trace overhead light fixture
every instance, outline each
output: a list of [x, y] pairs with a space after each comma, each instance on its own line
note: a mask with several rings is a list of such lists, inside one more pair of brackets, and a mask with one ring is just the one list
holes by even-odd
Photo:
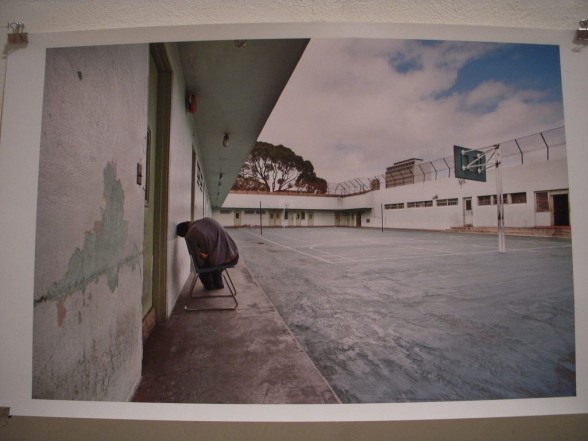
[[224, 133], [223, 142], [222, 141], [223, 147], [227, 148], [229, 145], [229, 133]]
[[579, 28], [576, 33], [575, 38], [575, 42], [577, 43], [588, 44], [588, 19], [584, 19], [586, 20], [581, 20], [579, 23]]

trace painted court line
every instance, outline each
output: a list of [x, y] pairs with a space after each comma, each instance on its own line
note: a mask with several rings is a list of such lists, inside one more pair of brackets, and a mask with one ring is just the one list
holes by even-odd
[[[476, 251], [458, 252], [443, 251], [431, 254], [423, 254], [407, 256], [389, 256], [391, 257], [382, 256], [367, 258], [351, 258], [343, 256], [330, 252], [314, 248], [322, 244], [324, 246], [325, 242], [320, 242], [308, 247], [313, 251], [331, 255], [335, 260], [325, 258], [305, 252], [299, 249], [285, 245], [249, 231], [246, 232], [260, 239], [278, 246], [295, 252], [315, 259], [328, 264], [354, 263], [371, 262], [386, 261], [410, 259], [418, 259], [453, 256], [476, 255], [498, 253], [497, 249], [492, 249]], [[523, 248], [517, 248], [507, 249], [507, 252], [535, 252], [548, 249], [567, 248], [572, 246], [567, 244], [560, 245]], [[395, 244], [395, 246], [401, 246], [405, 248], [411, 248], [423, 251], [432, 251], [431, 249], [399, 244]], [[470, 245], [487, 248], [487, 246], [472, 244]], [[284, 235], [277, 235], [286, 238], [293, 239]], [[309, 241], [300, 240], [306, 242], [311, 242]]]
[[292, 247], [284, 245], [266, 238], [264, 237], [251, 232], [246, 232], [260, 239], [273, 244], [280, 247], [293, 251], [306, 256], [311, 257], [329, 264], [334, 263], [329, 261], [318, 256], [314, 256], [310, 254], [304, 252]]

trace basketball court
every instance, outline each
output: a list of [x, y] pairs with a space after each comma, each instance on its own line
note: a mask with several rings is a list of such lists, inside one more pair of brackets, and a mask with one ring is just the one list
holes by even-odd
[[571, 240], [551, 238], [506, 237], [506, 252], [499, 252], [497, 235], [355, 228], [266, 228], [262, 229], [243, 228], [230, 230], [240, 249], [241, 259], [295, 336], [342, 402], [359, 403], [506, 399], [575, 396], [575, 346]]

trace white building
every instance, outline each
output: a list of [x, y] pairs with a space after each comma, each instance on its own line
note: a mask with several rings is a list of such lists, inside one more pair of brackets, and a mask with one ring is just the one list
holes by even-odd
[[[378, 189], [349, 196], [230, 192], [222, 208], [214, 208], [213, 215], [226, 227], [254, 226], [285, 227], [324, 226], [345, 226], [381, 228], [404, 228], [440, 230], [468, 227], [478, 228], [497, 227], [497, 188], [495, 168], [488, 168], [486, 182], [470, 181], [455, 178], [452, 169], [444, 170], [443, 175], [432, 178], [431, 163], [424, 163], [420, 168], [426, 171], [413, 183]], [[502, 175], [505, 228], [538, 228], [570, 225], [568, 189], [567, 159], [565, 153], [564, 128], [548, 131], [552, 138], [558, 140], [555, 147], [547, 146], [525, 152], [521, 158], [505, 157], [500, 170]], [[544, 139], [541, 134], [537, 134], [537, 139]], [[551, 159], [547, 160], [549, 147]], [[527, 163], [519, 164], [527, 157]], [[410, 169], [414, 168], [415, 164], [410, 163]]]

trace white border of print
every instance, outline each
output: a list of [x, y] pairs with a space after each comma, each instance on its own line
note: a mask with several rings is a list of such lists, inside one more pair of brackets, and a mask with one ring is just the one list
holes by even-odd
[[463, 402], [323, 405], [226, 405], [84, 402], [31, 399], [32, 357], [32, 303], [38, 170], [45, 63], [45, 50], [50, 47], [59, 47], [177, 41], [270, 38], [390, 38], [549, 44], [560, 45], [571, 204], [571, 221], [574, 226], [588, 225], [588, 202], [585, 195], [573, 190], [588, 188], [588, 174], [584, 167], [588, 162], [588, 151], [585, 144], [588, 139], [588, 91], [585, 74], [588, 70], [588, 58], [573, 42], [574, 32], [530, 29], [512, 29], [464, 26], [375, 24], [272, 24], [183, 26], [37, 34], [29, 34], [29, 45], [9, 55], [7, 61], [0, 153], [0, 273], [2, 303], [0, 309], [0, 406], [9, 406], [12, 415], [45, 417], [72, 417], [139, 420], [304, 422], [321, 421], [386, 421], [553, 415], [588, 413], [588, 339], [588, 278], [588, 236], [580, 235], [580, 228], [575, 228], [573, 234], [574, 285], [575, 289], [577, 397]]

